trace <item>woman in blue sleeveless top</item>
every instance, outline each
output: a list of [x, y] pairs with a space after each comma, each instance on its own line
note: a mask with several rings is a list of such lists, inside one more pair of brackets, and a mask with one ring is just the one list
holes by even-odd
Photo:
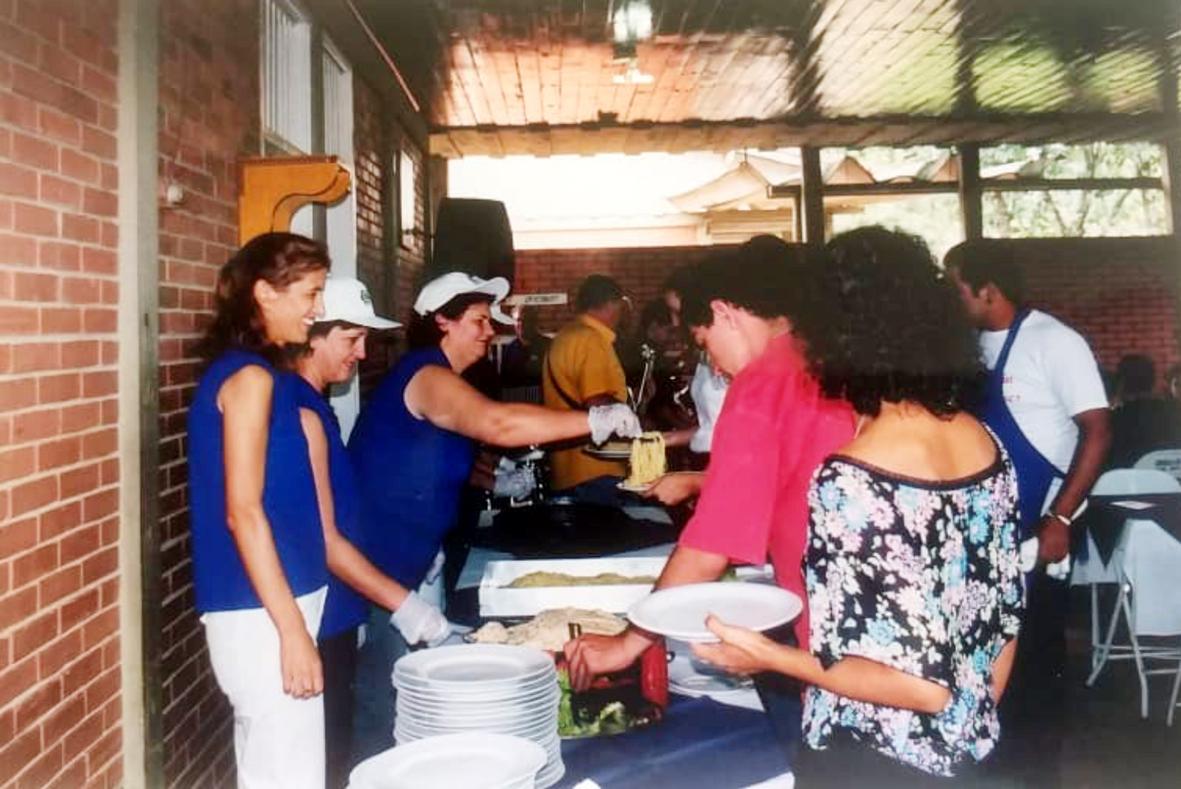
[[324, 785], [324, 744], [321, 664], [313, 639], [318, 628], [328, 579], [324, 544], [307, 444], [301, 427], [293, 376], [282, 371], [284, 346], [303, 343], [318, 311], [330, 258], [322, 244], [291, 233], [267, 233], [250, 241], [222, 267], [218, 279], [215, 317], [198, 349], [209, 362], [200, 378], [188, 416], [189, 468], [194, 585], [215, 676], [234, 709], [238, 787], [305, 787], [319, 789]]
[[[419, 293], [407, 337], [411, 348], [381, 382], [364, 407], [348, 443], [363, 502], [364, 545], [369, 560], [408, 589], [416, 589], [425, 578], [447, 532], [455, 525], [461, 492], [470, 475], [477, 443], [511, 447], [575, 438], [590, 433], [597, 443], [613, 433], [626, 436], [639, 434], [639, 421], [626, 405], [597, 406], [589, 412], [553, 410], [526, 404], [489, 401], [460, 377], [465, 370], [486, 355], [493, 332], [491, 321], [513, 323], [498, 307], [510, 287], [504, 278], [485, 280], [455, 271], [428, 282]], [[414, 591], [393, 615], [378, 605], [372, 608], [358, 662], [355, 695], [354, 759], [361, 759], [392, 746], [395, 703], [390, 677], [395, 660], [414, 642], [438, 643], [449, 630], [423, 629], [416, 639], [401, 622], [425, 605]]]
[[[358, 362], [365, 357], [365, 344], [369, 331], [396, 328], [399, 324], [375, 315], [366, 287], [357, 279], [332, 277], [325, 282], [323, 314], [310, 330], [308, 344], [295, 353], [297, 399], [316, 486], [330, 574], [327, 597], [317, 641], [324, 669], [324, 704], [327, 787], [341, 789], [347, 784], [350, 767], [353, 707], [352, 685], [355, 669], [359, 626], [368, 618], [369, 599], [391, 610], [401, 608], [409, 591], [364, 559], [360, 530], [360, 501], [355, 475], [346, 450], [339, 421], [325, 395], [330, 385], [346, 383], [353, 376]], [[440, 628], [448, 627], [442, 613], [432, 608], [428, 612]]]

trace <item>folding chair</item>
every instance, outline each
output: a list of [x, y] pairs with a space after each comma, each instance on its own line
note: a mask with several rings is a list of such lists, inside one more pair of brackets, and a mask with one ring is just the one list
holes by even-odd
[[[1117, 584], [1119, 580], [1113, 560], [1104, 565], [1094, 540], [1086, 534], [1087, 557], [1076, 559], [1071, 574], [1070, 585], [1075, 586], [1085, 585], [1090, 587], [1091, 671], [1097, 676], [1101, 661], [1100, 611], [1098, 597], [1098, 585]], [[1091, 496], [1120, 496], [1141, 493], [1172, 492], [1174, 488], [1172, 481], [1153, 475], [1146, 477], [1137, 471], [1126, 469], [1119, 469], [1105, 473], [1098, 479], [1091, 492]], [[1088, 685], [1094, 682], [1090, 679]]]
[[1150, 469], [1164, 472], [1181, 481], [1181, 449], [1165, 449], [1150, 452], [1141, 457], [1134, 465], [1134, 469]]
[[[1181, 637], [1181, 589], [1174, 581], [1181, 573], [1181, 543], [1150, 520], [1129, 517], [1125, 522], [1122, 534], [1108, 567], [1115, 570], [1119, 587], [1117, 600], [1106, 630], [1104, 641], [1098, 645], [1092, 658], [1093, 669], [1086, 684], [1092, 686], [1108, 660], [1134, 660], [1141, 692], [1141, 716], [1146, 718], [1148, 713], [1147, 676], [1155, 674], [1174, 674], [1174, 668], [1147, 668], [1148, 661], [1181, 661], [1181, 641], [1175, 646], [1144, 645], [1140, 639], [1147, 637]], [[1181, 492], [1181, 483], [1161, 472], [1146, 470], [1117, 470], [1104, 475], [1119, 475], [1107, 481], [1108, 495]], [[1129, 634], [1128, 644], [1114, 644], [1114, 638], [1121, 616]]]

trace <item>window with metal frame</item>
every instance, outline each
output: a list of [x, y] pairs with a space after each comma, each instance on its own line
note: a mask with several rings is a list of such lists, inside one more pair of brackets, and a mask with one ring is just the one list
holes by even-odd
[[312, 150], [311, 43], [311, 20], [293, 0], [259, 0], [262, 23], [261, 61], [261, 107], [264, 153], [308, 153]]

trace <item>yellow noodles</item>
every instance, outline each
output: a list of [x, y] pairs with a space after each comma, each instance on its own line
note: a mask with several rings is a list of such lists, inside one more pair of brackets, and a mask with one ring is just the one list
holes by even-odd
[[665, 472], [666, 468], [665, 447], [663, 434], [659, 432], [646, 432], [632, 442], [630, 461], [630, 475], [625, 483], [631, 487], [639, 487], [648, 485], [660, 478]]
[[654, 584], [657, 579], [653, 576], [626, 576], [612, 572], [605, 572], [590, 576], [577, 576], [565, 573], [545, 571], [534, 571], [518, 577], [504, 588], [522, 588], [615, 585], [625, 584], [650, 585]]

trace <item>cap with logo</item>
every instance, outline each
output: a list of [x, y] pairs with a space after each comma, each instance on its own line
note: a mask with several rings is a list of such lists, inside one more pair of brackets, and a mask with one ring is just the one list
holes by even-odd
[[341, 321], [373, 329], [389, 329], [401, 326], [398, 322], [377, 316], [374, 310], [372, 299], [365, 285], [356, 279], [344, 277], [330, 277], [326, 280], [323, 295], [324, 313], [316, 322]]
[[502, 311], [499, 306], [510, 290], [509, 282], [501, 277], [486, 279], [460, 272], [450, 272], [428, 282], [420, 291], [414, 305], [414, 311], [421, 316], [434, 312], [459, 295], [475, 293], [487, 294], [492, 296], [491, 317], [501, 323], [512, 325], [514, 320]]

